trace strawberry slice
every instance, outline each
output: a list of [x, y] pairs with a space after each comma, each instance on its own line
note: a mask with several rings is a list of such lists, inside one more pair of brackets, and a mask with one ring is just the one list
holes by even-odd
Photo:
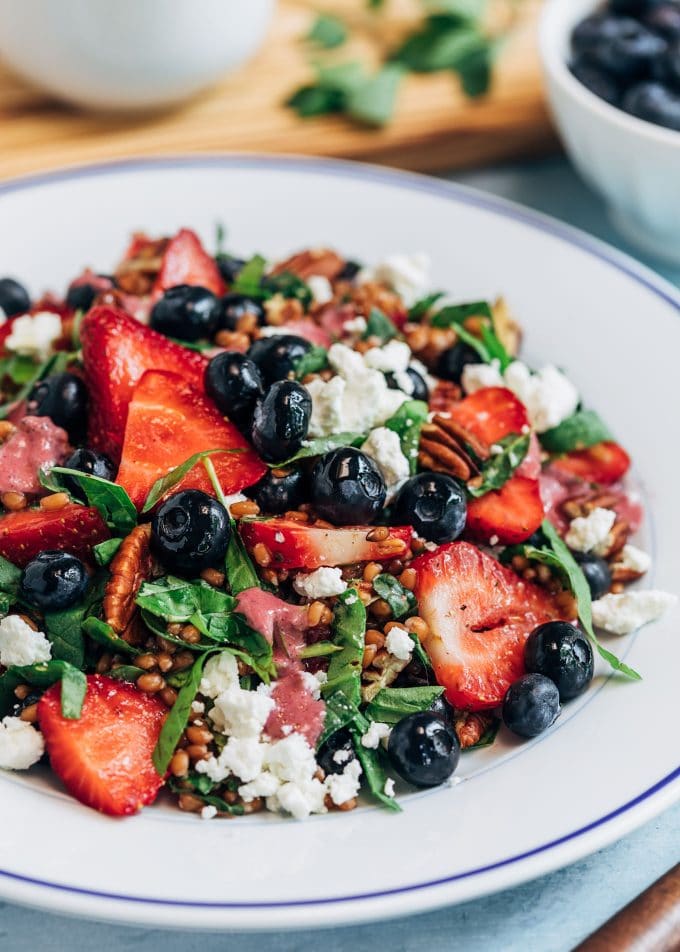
[[23, 566], [41, 552], [48, 549], [65, 550], [86, 560], [91, 559], [92, 546], [109, 538], [109, 532], [97, 508], [70, 503], [58, 510], [30, 509], [7, 513], [0, 518], [0, 555], [17, 565]]
[[61, 713], [61, 684], [55, 684], [44, 693], [38, 704], [38, 718], [52, 768], [73, 796], [84, 804], [109, 815], [120, 816], [133, 814], [154, 801], [163, 782], [152, 764], [152, 754], [168, 710], [161, 701], [140, 691], [129, 683], [98, 675], [90, 675], [81, 715], [77, 720], [65, 719]]
[[524, 406], [511, 391], [500, 387], [482, 388], [449, 408], [452, 418], [480, 440], [490, 445], [512, 433], [520, 434], [524, 427], [528, 426], [528, 417]]
[[544, 517], [543, 503], [541, 497], [539, 480], [515, 475], [499, 490], [490, 492], [480, 497], [471, 499], [468, 503], [466, 531], [467, 536], [486, 543], [495, 538], [494, 544], [514, 544], [524, 541], [539, 528]]
[[573, 451], [553, 461], [552, 468], [561, 473], [576, 476], [587, 482], [609, 485], [616, 482], [623, 477], [630, 467], [630, 458], [624, 449], [618, 444], [612, 441], [598, 443], [586, 449]]
[[[116, 482], [124, 487], [137, 507], [141, 508], [154, 482], [197, 452], [219, 448], [243, 450], [233, 454], [217, 454], [211, 459], [225, 493], [233, 493], [258, 481], [268, 469], [246, 442], [236, 427], [222, 416], [211, 401], [177, 374], [163, 371], [147, 371], [135, 388], [129, 408], [121, 461]], [[196, 488], [215, 495], [204, 467], [199, 462], [173, 490]]]
[[200, 354], [174, 343], [163, 335], [143, 325], [118, 308], [102, 305], [91, 309], [83, 320], [80, 333], [83, 350], [83, 360], [90, 397], [89, 446], [104, 452], [117, 462], [120, 458], [128, 409], [134, 387], [146, 370], [166, 370], [181, 374], [186, 381], [202, 391], [206, 359]]
[[183, 284], [196, 285], [206, 288], [219, 296], [225, 293], [226, 287], [215, 261], [205, 250], [195, 232], [188, 229], [181, 229], [169, 242], [163, 256], [161, 268], [153, 288], [153, 296], [158, 297], [168, 288]]
[[343, 528], [317, 528], [283, 518], [276, 518], [265, 521], [244, 521], [240, 523], [240, 531], [247, 548], [252, 551], [257, 544], [263, 544], [272, 557], [272, 567], [292, 569], [296, 568], [315, 569], [322, 566], [340, 566], [354, 563], [401, 557], [408, 549], [412, 534], [411, 527], [390, 527], [390, 539], [386, 542], [371, 541], [366, 537], [373, 529], [369, 526], [358, 526]]
[[457, 707], [475, 711], [500, 705], [509, 686], [525, 672], [523, 655], [525, 641], [534, 628], [542, 623], [562, 617], [555, 601], [547, 591], [522, 579], [509, 569], [468, 543], [455, 541], [416, 559], [411, 566], [417, 570], [416, 594], [420, 615], [428, 623], [430, 634], [423, 644], [431, 660], [438, 683], [445, 687], [448, 700]]

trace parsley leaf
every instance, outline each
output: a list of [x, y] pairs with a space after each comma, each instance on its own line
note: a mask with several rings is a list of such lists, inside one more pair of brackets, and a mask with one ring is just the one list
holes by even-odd
[[295, 364], [294, 369], [296, 379], [300, 380], [310, 373], [315, 373], [328, 367], [327, 351], [326, 347], [313, 345]]

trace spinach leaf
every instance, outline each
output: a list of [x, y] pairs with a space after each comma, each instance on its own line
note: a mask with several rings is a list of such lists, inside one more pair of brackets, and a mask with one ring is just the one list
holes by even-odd
[[116, 634], [109, 624], [93, 616], [84, 619], [82, 623], [82, 631], [94, 641], [115, 652], [134, 655], [141, 654], [142, 650], [135, 646], [130, 644]]
[[272, 647], [263, 635], [249, 626], [243, 616], [235, 612], [231, 614], [212, 614], [203, 618], [197, 615], [192, 616], [192, 621], [206, 637], [223, 645], [229, 643], [228, 650], [251, 666], [258, 676], [267, 683], [276, 675]]
[[379, 338], [382, 343], [385, 343], [398, 335], [398, 331], [391, 319], [378, 308], [373, 307], [370, 311], [366, 324], [366, 329], [362, 335], [363, 340], [373, 337]]
[[6, 614], [17, 599], [21, 574], [21, 570], [6, 559], [0, 556], [0, 616]]
[[342, 651], [332, 656], [328, 670], [328, 683], [335, 685], [346, 694], [348, 699], [358, 708], [361, 698], [361, 676], [363, 655], [365, 647], [366, 610], [355, 589], [351, 588], [339, 596], [335, 608], [332, 629], [334, 643], [342, 646]]
[[428, 405], [423, 401], [409, 400], [404, 402], [394, 415], [384, 423], [387, 428], [396, 432], [400, 439], [402, 452], [409, 462], [411, 474], [416, 473], [421, 429], [427, 418], [429, 411]]
[[104, 567], [108, 565], [112, 560], [122, 543], [122, 538], [111, 538], [95, 545], [92, 550], [96, 561], [98, 565]]
[[467, 330], [463, 325], [456, 326], [456, 333], [459, 339], [476, 351], [483, 363], [491, 363], [492, 359], [490, 354], [486, 346], [481, 339], [477, 337]]
[[429, 674], [432, 670], [432, 665], [430, 660], [417, 635], [413, 633], [409, 633], [414, 645], [413, 654], [413, 658], [418, 661], [428, 676], [429, 681]]
[[215, 786], [204, 774], [192, 774], [181, 780], [171, 777], [168, 782], [169, 790], [179, 794], [188, 792], [186, 787], [190, 785], [191, 793], [207, 805], [214, 806], [219, 812], [237, 816], [243, 815], [245, 811], [242, 804], [229, 804], [222, 798], [209, 792]]
[[236, 523], [232, 520], [231, 527], [231, 532], [226, 555], [226, 573], [227, 583], [231, 593], [235, 596], [250, 588], [261, 587], [259, 578], [238, 530]]
[[502, 452], [492, 456], [485, 462], [482, 468], [480, 484], [467, 485], [467, 493], [477, 499], [491, 491], [501, 489], [514, 473], [524, 460], [528, 452], [530, 444], [530, 434], [517, 435], [511, 434], [498, 441], [498, 446], [502, 448]]
[[362, 766], [365, 779], [373, 796], [386, 807], [396, 812], [400, 812], [401, 808], [395, 799], [385, 794], [385, 786], [387, 778], [387, 774], [384, 766], [387, 760], [385, 752], [381, 749], [373, 749], [365, 747], [361, 742], [361, 738], [368, 726], [368, 722], [361, 714], [350, 727], [350, 731], [357, 756]]
[[266, 270], [267, 263], [265, 258], [258, 254], [256, 254], [245, 264], [237, 276], [231, 287], [231, 292], [245, 295], [249, 297], [260, 297], [264, 295], [261, 286], [261, 282]]
[[612, 439], [611, 433], [598, 415], [593, 410], [579, 410], [561, 422], [558, 426], [546, 431], [538, 436], [544, 449], [551, 453], [561, 454], [577, 450], [585, 449], [598, 443]]
[[388, 574], [380, 574], [373, 579], [373, 587], [376, 593], [387, 602], [395, 619], [399, 619], [407, 615], [416, 613], [417, 607], [417, 602], [413, 593], [404, 587], [395, 577]]
[[300, 659], [306, 659], [329, 656], [337, 653], [342, 650], [342, 646], [336, 645], [328, 641], [322, 641], [302, 648], [299, 652]]
[[488, 747], [493, 745], [500, 728], [501, 723], [500, 719], [494, 718], [477, 742], [473, 745], [462, 750], [463, 753]]
[[9, 356], [0, 360], [0, 380], [6, 376], [10, 381], [17, 386], [21, 386], [32, 380], [35, 375], [37, 367], [36, 363], [32, 357], [27, 355], [14, 353]]
[[380, 69], [359, 89], [349, 94], [346, 109], [348, 116], [366, 125], [377, 127], [385, 126], [391, 119], [395, 109], [397, 93], [404, 74], [404, 69], [399, 63], [389, 63]]
[[341, 432], [330, 436], [316, 438], [303, 444], [302, 448], [292, 457], [283, 463], [271, 464], [272, 468], [284, 468], [301, 460], [319, 456], [339, 447], [350, 446], [359, 446], [366, 440], [363, 434], [351, 432]]
[[126, 491], [123, 487], [102, 478], [64, 467], [52, 467], [50, 475], [58, 474], [71, 476], [85, 493], [89, 505], [96, 507], [109, 527], [114, 531], [123, 536], [127, 535], [137, 524], [137, 511]]
[[444, 296], [445, 292], [440, 291], [428, 295], [416, 301], [408, 311], [408, 319], [412, 322], [417, 322], [427, 315], [437, 302]]
[[309, 374], [318, 372], [328, 367], [328, 351], [324, 346], [313, 346], [297, 360], [294, 366], [294, 370], [296, 379], [301, 380]]
[[325, 49], [330, 49], [335, 48], [341, 45], [346, 41], [348, 33], [346, 25], [342, 20], [335, 16], [327, 14], [319, 14], [310, 29], [305, 38], [309, 42]]
[[120, 665], [107, 671], [107, 676], [114, 679], [127, 681], [133, 684], [142, 675], [146, 673], [146, 671], [133, 665]]
[[15, 701], [14, 689], [21, 683], [26, 683], [39, 688], [46, 689], [61, 680], [61, 705], [62, 715], [68, 719], [79, 719], [87, 687], [87, 681], [84, 673], [66, 661], [58, 660], [50, 661], [27, 666], [10, 666], [0, 680], [0, 711], [4, 714], [11, 710]]
[[235, 606], [235, 599], [226, 593], [214, 588], [202, 580], [191, 582], [172, 576], [168, 576], [157, 580], [144, 582], [141, 587], [136, 599], [136, 604], [147, 612], [161, 618], [170, 623], [189, 622], [196, 614], [211, 614], [219, 612], [232, 612]]
[[432, 326], [443, 328], [449, 328], [461, 324], [468, 318], [474, 316], [486, 317], [492, 320], [492, 311], [491, 306], [488, 301], [477, 301], [455, 305], [447, 305], [440, 310], [432, 317], [431, 322]]
[[204, 459], [216, 454], [233, 453], [240, 453], [245, 450], [238, 448], [230, 449], [226, 448], [207, 450], [196, 453], [179, 465], [171, 470], [164, 476], [155, 481], [150, 490], [146, 500], [141, 510], [142, 515], [149, 512], [169, 491], [183, 479], [192, 468]]
[[266, 297], [279, 294], [285, 298], [299, 300], [306, 312], [313, 301], [313, 295], [309, 285], [298, 276], [291, 272], [285, 271], [279, 274], [267, 275], [262, 279], [262, 291]]
[[383, 688], [369, 704], [366, 709], [365, 713], [371, 720], [383, 722], [393, 725], [410, 714], [429, 710], [432, 704], [443, 692], [444, 688], [437, 686], [426, 687]]
[[84, 639], [81, 626], [84, 620], [102, 600], [106, 581], [104, 575], [95, 576], [82, 600], [66, 609], [55, 611], [45, 611], [44, 616], [44, 627], [45, 633], [52, 646], [52, 659], [68, 662], [78, 668], [82, 668], [84, 663]]
[[206, 652], [197, 658], [191, 670], [190, 677], [178, 693], [175, 703], [170, 710], [161, 730], [152, 757], [153, 764], [159, 776], [164, 777], [167, 771], [176, 747], [188, 722], [191, 710], [191, 705], [198, 691], [202, 675], [204, 665], [210, 653]]
[[506, 350], [500, 339], [499, 339], [493, 326], [484, 324], [481, 328], [482, 341], [489, 355], [490, 361], [498, 360], [501, 372], [504, 372], [514, 359]]
[[346, 694], [341, 690], [336, 690], [325, 699], [326, 711], [323, 731], [317, 742], [317, 751], [335, 733], [351, 724], [358, 713], [356, 708], [349, 700]]

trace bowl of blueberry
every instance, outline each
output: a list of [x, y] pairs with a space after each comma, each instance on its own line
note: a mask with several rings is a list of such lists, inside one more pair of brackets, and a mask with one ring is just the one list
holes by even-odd
[[647, 252], [675, 264], [680, 264], [680, 188], [676, 188], [680, 155], [680, 0], [548, 0], [542, 17], [540, 43], [546, 87], [552, 111], [568, 153], [587, 182], [606, 198], [613, 222], [626, 237]]

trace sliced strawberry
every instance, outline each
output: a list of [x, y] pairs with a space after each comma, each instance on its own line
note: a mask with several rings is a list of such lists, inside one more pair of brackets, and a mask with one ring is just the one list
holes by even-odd
[[61, 779], [71, 794], [84, 804], [109, 815], [120, 816], [133, 814], [154, 801], [163, 782], [152, 763], [152, 754], [168, 710], [160, 700], [142, 692], [129, 683], [98, 675], [90, 675], [81, 715], [77, 720], [64, 718], [61, 713], [61, 686], [57, 683], [47, 690], [38, 703], [38, 718], [52, 769]]
[[277, 518], [264, 521], [241, 522], [240, 531], [247, 548], [252, 551], [257, 544], [262, 544], [271, 555], [273, 568], [305, 568], [311, 570], [323, 566], [340, 566], [354, 563], [401, 557], [408, 549], [412, 534], [412, 527], [391, 527], [389, 542], [370, 541], [367, 536], [373, 529], [369, 526], [358, 526], [343, 528], [317, 528], [282, 518]]
[[561, 473], [576, 476], [589, 483], [611, 484], [622, 478], [630, 467], [630, 458], [624, 449], [618, 444], [611, 441], [597, 443], [587, 449], [573, 451], [553, 461], [552, 468]]
[[500, 387], [490, 387], [479, 390], [450, 407], [449, 411], [455, 421], [479, 439], [490, 445], [512, 433], [519, 435], [528, 424], [528, 417], [524, 406], [511, 391]]
[[165, 289], [182, 284], [197, 285], [206, 288], [219, 296], [225, 293], [226, 287], [214, 259], [205, 251], [196, 233], [188, 229], [181, 229], [169, 242], [163, 256], [161, 268], [153, 288], [153, 294], [158, 297]]
[[163, 335], [141, 324], [120, 309], [104, 305], [95, 307], [84, 317], [80, 333], [83, 350], [83, 360], [90, 397], [89, 445], [108, 454], [116, 463], [120, 458], [128, 407], [134, 387], [146, 370], [168, 370], [179, 374], [190, 384], [202, 390], [206, 359], [202, 355], [174, 343]]
[[496, 707], [501, 702], [510, 684], [524, 673], [524, 643], [537, 625], [562, 617], [555, 601], [547, 591], [523, 579], [491, 557], [466, 542], [454, 542], [420, 557], [411, 564], [417, 571], [416, 593], [420, 615], [427, 622], [430, 632], [424, 646], [432, 662], [437, 680], [446, 690], [447, 699], [456, 707], [473, 710]]
[[492, 491], [480, 497], [468, 500], [466, 534], [470, 537], [486, 543], [495, 538], [494, 544], [515, 544], [525, 540], [539, 528], [544, 517], [544, 511], [538, 480], [515, 475], [498, 491]]
[[0, 555], [17, 565], [23, 566], [42, 551], [49, 549], [65, 550], [87, 560], [91, 558], [92, 546], [109, 538], [110, 533], [97, 509], [70, 503], [58, 510], [30, 509], [7, 513], [0, 518]]
[[[243, 450], [239, 453], [214, 455], [212, 462], [225, 493], [233, 493], [256, 482], [265, 474], [267, 467], [248, 445], [236, 427], [219, 413], [213, 402], [176, 374], [163, 371], [147, 371], [135, 388], [129, 408], [121, 461], [116, 482], [124, 487], [137, 507], [141, 507], [155, 481], [196, 453], [205, 450], [221, 448]], [[215, 494], [204, 467], [198, 463], [173, 490], [195, 488]]]

